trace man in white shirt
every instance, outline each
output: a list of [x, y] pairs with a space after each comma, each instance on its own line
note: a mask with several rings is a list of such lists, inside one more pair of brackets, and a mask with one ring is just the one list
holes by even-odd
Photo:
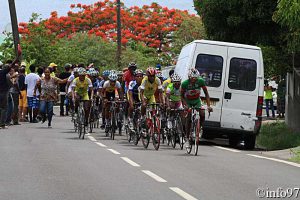
[[40, 78], [37, 74], [35, 74], [36, 67], [35, 65], [31, 65], [29, 68], [31, 72], [31, 73], [26, 76], [25, 79], [25, 83], [27, 87], [27, 92], [28, 110], [30, 119], [30, 123], [36, 123], [38, 122], [36, 118], [38, 113], [39, 107], [39, 91], [36, 92], [36, 96], [33, 95], [35, 86], [36, 86], [37, 80], [41, 79]]

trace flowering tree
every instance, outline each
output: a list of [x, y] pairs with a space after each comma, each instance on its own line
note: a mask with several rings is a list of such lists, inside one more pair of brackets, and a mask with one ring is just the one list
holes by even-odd
[[[194, 16], [188, 15], [187, 11], [182, 11], [160, 6], [156, 3], [153, 3], [149, 6], [146, 5], [141, 8], [136, 6], [127, 9], [122, 3], [121, 15], [122, 23], [122, 43], [125, 47], [129, 41], [136, 41], [144, 43], [146, 46], [156, 48], [159, 52], [168, 50], [172, 41], [173, 34], [178, 28], [182, 22], [184, 14], [192, 17]], [[51, 16], [47, 19], [33, 25], [40, 26], [45, 26], [48, 35], [54, 35], [58, 38], [63, 38], [65, 37], [72, 38], [74, 34], [80, 32], [98, 36], [108, 41], [116, 41], [117, 34], [116, 15], [116, 3], [112, 1], [107, 0], [97, 2], [92, 5], [74, 4], [70, 6], [71, 9], [66, 16], [61, 16], [59, 17], [56, 11], [51, 12]], [[30, 36], [31, 32], [28, 28], [28, 23], [20, 23], [19, 31], [25, 39]]]

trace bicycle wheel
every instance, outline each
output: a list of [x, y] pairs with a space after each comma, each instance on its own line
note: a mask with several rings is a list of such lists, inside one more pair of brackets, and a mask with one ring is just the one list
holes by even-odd
[[110, 128], [111, 138], [113, 141], [115, 137], [116, 123], [115, 118], [115, 114], [113, 111], [111, 118], [111, 127]]
[[153, 119], [154, 123], [153, 124], [153, 130], [154, 130], [152, 134], [150, 135], [152, 135], [152, 139], [153, 145], [156, 151], [157, 149], [158, 151], [160, 144], [160, 121], [158, 117], [154, 116]]
[[179, 142], [178, 140], [180, 148], [182, 151], [184, 144], [184, 136], [183, 125], [180, 117], [177, 117], [176, 122], [176, 127], [175, 125], [178, 134], [177, 135]]
[[185, 144], [186, 151], [189, 155], [191, 153], [192, 149], [193, 142], [192, 144], [193, 138], [192, 140], [194, 133], [194, 122], [191, 123], [191, 128], [190, 128], [191, 130], [189, 134], [189, 136], [186, 141]]
[[81, 114], [79, 110], [78, 115], [76, 122], [77, 120], [78, 134], [79, 140], [81, 138], [82, 132], [82, 127], [81, 118]]
[[132, 133], [129, 127], [127, 126], [129, 125], [125, 125], [125, 132], [127, 139], [128, 142], [130, 143], [132, 139]]
[[200, 125], [200, 121], [201, 120], [197, 119], [195, 121], [195, 132], [194, 147], [194, 155], [197, 156], [199, 144], [200, 138], [200, 132], [201, 130]]
[[144, 127], [141, 131], [141, 137], [142, 143], [145, 149], [146, 148], [147, 150], [150, 140], [150, 136], [153, 131], [153, 130], [151, 122], [148, 121], [148, 119], [146, 119], [146, 123], [145, 121], [147, 127], [145, 130]]
[[81, 122], [82, 130], [81, 139], [84, 139], [84, 137], [86, 133], [85, 117], [85, 114], [83, 109], [83, 107], [81, 111], [82, 113], [81, 117], [82, 116]]
[[177, 136], [176, 131], [173, 127], [171, 131], [171, 137], [170, 135], [171, 139], [171, 145], [174, 149], [176, 146], [176, 142]]

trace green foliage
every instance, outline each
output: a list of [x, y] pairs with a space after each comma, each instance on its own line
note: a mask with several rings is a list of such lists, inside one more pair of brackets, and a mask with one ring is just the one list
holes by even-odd
[[291, 71], [292, 69], [291, 65], [292, 67], [290, 56], [287, 50], [283, 50], [282, 48], [273, 46], [260, 46], [262, 50], [263, 55], [265, 78], [270, 78], [275, 76], [280, 75], [283, 77], [285, 76], [287, 71]]
[[173, 43], [172, 50], [175, 55], [179, 54], [183, 46], [195, 40], [198, 40], [206, 38], [206, 35], [204, 26], [200, 17], [194, 16], [196, 17], [184, 16], [183, 15], [183, 19], [184, 19], [179, 28], [174, 34], [174, 39]]
[[209, 38], [215, 40], [256, 45], [254, 44], [273, 45], [277, 43], [277, 38], [281, 31], [279, 25], [272, 21], [272, 16], [277, 4], [277, 0], [201, 0], [194, 0], [195, 7], [199, 14], [202, 18]]
[[286, 38], [288, 42], [288, 49], [292, 52], [299, 52], [300, 50], [300, 1], [298, 0], [279, 0], [276, 12], [274, 14], [274, 21], [278, 22], [280, 25], [288, 27], [289, 31], [289, 32], [286, 37]]
[[266, 148], [268, 149], [266, 150], [277, 150], [291, 148], [295, 147], [300, 146], [300, 133], [296, 133], [289, 129], [285, 123], [283, 122], [275, 122], [277, 123], [272, 123], [263, 125], [261, 129], [260, 134], [257, 138], [257, 143], [262, 146]]
[[11, 33], [4, 33], [5, 37], [3, 42], [0, 46], [0, 59], [3, 63], [8, 60], [13, 60], [15, 58], [14, 49], [13, 37]]

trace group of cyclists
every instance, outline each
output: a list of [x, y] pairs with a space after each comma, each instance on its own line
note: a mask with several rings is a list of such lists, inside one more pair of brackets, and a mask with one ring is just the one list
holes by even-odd
[[[88, 126], [88, 124], [100, 120], [100, 116], [92, 121], [90, 116], [94, 115], [92, 107], [96, 107], [99, 114], [102, 112], [102, 127], [107, 134], [117, 119], [112, 117], [112, 102], [120, 102], [116, 108], [116, 112], [120, 112], [124, 120], [124, 126], [133, 128], [135, 121], [133, 114], [136, 109], [139, 109], [141, 115], [139, 119], [141, 128], [147, 129], [146, 113], [149, 106], [154, 104], [158, 106], [161, 111], [160, 118], [161, 122], [159, 126], [164, 127], [167, 121], [166, 116], [161, 113], [167, 113], [171, 110], [187, 110], [193, 107], [199, 112], [201, 125], [205, 118], [205, 113], [200, 96], [201, 90], [203, 90], [206, 98], [205, 100], [208, 112], [212, 112], [210, 105], [209, 95], [204, 81], [201, 77], [197, 69], [193, 68], [189, 70], [187, 80], [182, 81], [181, 77], [172, 70], [169, 73], [169, 78], [165, 79], [162, 75], [161, 71], [153, 67], [149, 67], [144, 71], [138, 68], [136, 64], [133, 62], [128, 64], [128, 68], [122, 71], [106, 70], [101, 74], [93, 68], [86, 69], [83, 67], [75, 68], [72, 76], [68, 77], [67, 90], [73, 101], [73, 108], [76, 114], [78, 111], [79, 102], [83, 102], [84, 114], [84, 126]], [[190, 132], [190, 121], [185, 121], [183, 127], [186, 138]]]

